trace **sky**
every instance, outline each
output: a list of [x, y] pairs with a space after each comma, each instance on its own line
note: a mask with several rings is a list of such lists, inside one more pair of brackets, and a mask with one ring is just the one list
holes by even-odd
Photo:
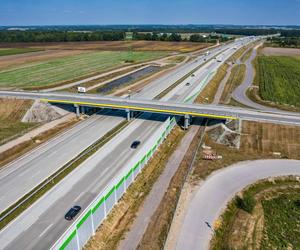
[[202, 24], [222, 24], [251, 25], [300, 25], [300, 0], [0, 0], [0, 26], [19, 25], [72, 25], [80, 24], [84, 25], [93, 24]]

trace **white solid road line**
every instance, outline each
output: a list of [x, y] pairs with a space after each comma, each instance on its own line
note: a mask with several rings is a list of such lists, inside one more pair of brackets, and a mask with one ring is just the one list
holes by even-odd
[[39, 236], [39, 238], [43, 236], [53, 225], [53, 223], [49, 225]]

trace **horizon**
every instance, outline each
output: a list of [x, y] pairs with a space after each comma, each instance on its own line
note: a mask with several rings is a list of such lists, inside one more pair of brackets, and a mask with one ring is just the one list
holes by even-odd
[[255, 0], [250, 1], [246, 0], [227, 0], [226, 2], [219, 0], [211, 0], [209, 4], [204, 0], [176, 0], [172, 1], [146, 0], [116, 0], [115, 2], [91, 0], [88, 3], [77, 0], [54, 0], [50, 2], [40, 2], [36, 0], [18, 0], [14, 1], [2, 0], [0, 4], [0, 26], [58, 26], [87, 25], [231, 25], [254, 26], [300, 26], [300, 0], [279, 0], [275, 2], [271, 0], [266, 0], [262, 2]]

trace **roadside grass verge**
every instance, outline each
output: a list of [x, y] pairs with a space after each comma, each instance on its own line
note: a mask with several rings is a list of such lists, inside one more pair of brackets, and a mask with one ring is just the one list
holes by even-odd
[[[171, 180], [168, 188], [165, 193], [163, 198], [155, 212], [152, 216], [149, 224], [138, 247], [139, 250], [154, 249], [163, 249], [169, 232], [181, 193], [184, 184], [193, 166], [193, 160], [199, 152], [199, 147], [203, 137], [205, 126], [201, 127], [203, 128], [198, 128], [197, 132], [189, 146], [188, 150]], [[203, 126], [206, 121], [202, 123]]]
[[272, 102], [279, 105], [286, 104], [297, 107], [300, 107], [300, 60], [296, 58], [292, 57], [280, 56], [258, 56], [257, 60], [254, 64], [256, 67], [256, 75], [255, 84], [259, 83], [259, 95], [263, 100]]
[[0, 168], [24, 154], [28, 152], [41, 144], [41, 143], [50, 139], [69, 128], [73, 125], [79, 121], [77, 119], [73, 119], [69, 121], [68, 121], [44, 132], [37, 136], [32, 138], [29, 140], [15, 146], [10, 149], [0, 153]]
[[245, 63], [250, 57], [253, 51], [253, 48], [249, 48], [251, 49], [248, 49], [248, 51], [244, 53], [244, 54], [241, 58], [241, 62]]
[[230, 76], [226, 84], [223, 92], [220, 99], [220, 103], [226, 104], [229, 103], [229, 102], [231, 98], [231, 94], [234, 90], [236, 88], [242, 83], [245, 77], [246, 71], [246, 65], [242, 64], [238, 65], [236, 65], [232, 68]]
[[0, 214], [0, 218], [6, 217], [0, 221], [0, 230], [24, 211], [36, 201], [65, 177], [75, 169], [84, 161], [98, 150], [108, 141], [118, 133], [129, 124], [127, 121], [124, 121], [110, 131], [92, 145], [79, 154], [79, 155], [65, 165], [52, 175], [50, 176], [27, 194], [6, 210]]
[[224, 78], [226, 76], [229, 65], [226, 63], [220, 67], [215, 75], [206, 86], [203, 91], [199, 94], [195, 101], [195, 103], [199, 103], [206, 104], [212, 103], [219, 87], [221, 82]]
[[122, 65], [127, 65], [128, 63], [138, 63], [156, 59], [166, 56], [169, 53], [163, 52], [148, 52], [104, 51], [102, 52], [90, 52], [72, 56], [36, 63], [30, 63], [24, 66], [0, 71], [0, 87], [23, 87], [28, 89], [33, 88], [56, 86], [69, 81], [74, 81], [83, 77], [87, 77], [96, 73], [102, 73]]
[[43, 49], [29, 48], [7, 48], [3, 49], [5, 48], [1, 49], [0, 50], [0, 56], [5, 56], [21, 54], [33, 52], [43, 51]]
[[102, 225], [98, 228], [96, 233], [88, 242], [85, 247], [86, 250], [99, 249], [117, 249], [119, 243], [129, 229], [137, 213], [139, 208], [143, 203], [146, 197], [151, 190], [152, 187], [160, 175], [163, 171], [168, 160], [179, 144], [185, 133], [180, 127], [176, 126], [168, 136], [164, 143], [160, 147], [141, 172], [130, 186], [119, 202], [114, 207], [112, 211]]
[[[292, 248], [295, 249], [300, 245], [297, 228], [299, 228], [300, 222], [298, 219], [300, 212], [300, 196], [299, 192], [300, 188], [300, 184], [298, 179], [294, 177], [283, 177], [262, 180], [247, 187], [236, 196], [228, 205], [220, 220], [218, 228], [215, 230], [210, 249], [216, 250], [223, 249], [275, 249], [280, 246], [284, 249]], [[250, 197], [256, 202], [251, 213], [242, 210], [237, 202], [238, 196], [240, 200], [246, 197]]]
[[180, 56], [175, 56], [167, 59], [167, 62], [170, 63], [179, 63], [183, 62], [186, 58], [186, 56], [182, 55], [178, 55]]
[[243, 46], [243, 47], [237, 50], [227, 61], [233, 61], [235, 62], [242, 57], [242, 56], [248, 48], [248, 46]]
[[21, 122], [22, 118], [26, 112], [31, 106], [34, 103], [30, 100], [25, 100], [10, 98], [1, 98], [0, 101], [0, 145], [1, 145], [10, 140], [22, 134], [36, 126], [37, 126], [37, 123], [25, 123]]

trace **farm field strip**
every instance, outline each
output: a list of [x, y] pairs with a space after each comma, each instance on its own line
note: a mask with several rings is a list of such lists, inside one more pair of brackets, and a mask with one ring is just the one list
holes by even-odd
[[300, 106], [300, 60], [296, 58], [291, 57], [279, 56], [258, 56], [258, 77], [260, 86], [259, 91], [261, 97], [265, 100], [271, 101], [276, 103], [287, 104], [291, 105]]
[[0, 71], [0, 86], [6, 86], [10, 87], [17, 86], [23, 86], [30, 87], [42, 85], [49, 85], [73, 79], [96, 72], [100, 72], [106, 70], [111, 69], [127, 61], [136, 63], [144, 61], [156, 59], [167, 55], [167, 52], [120, 52], [104, 51], [102, 52], [94, 52], [73, 56], [69, 56], [64, 58], [38, 63], [29, 64], [25, 66]]
[[22, 54], [26, 53], [42, 51], [43, 49], [27, 48], [0, 48], [0, 56], [6, 56]]

